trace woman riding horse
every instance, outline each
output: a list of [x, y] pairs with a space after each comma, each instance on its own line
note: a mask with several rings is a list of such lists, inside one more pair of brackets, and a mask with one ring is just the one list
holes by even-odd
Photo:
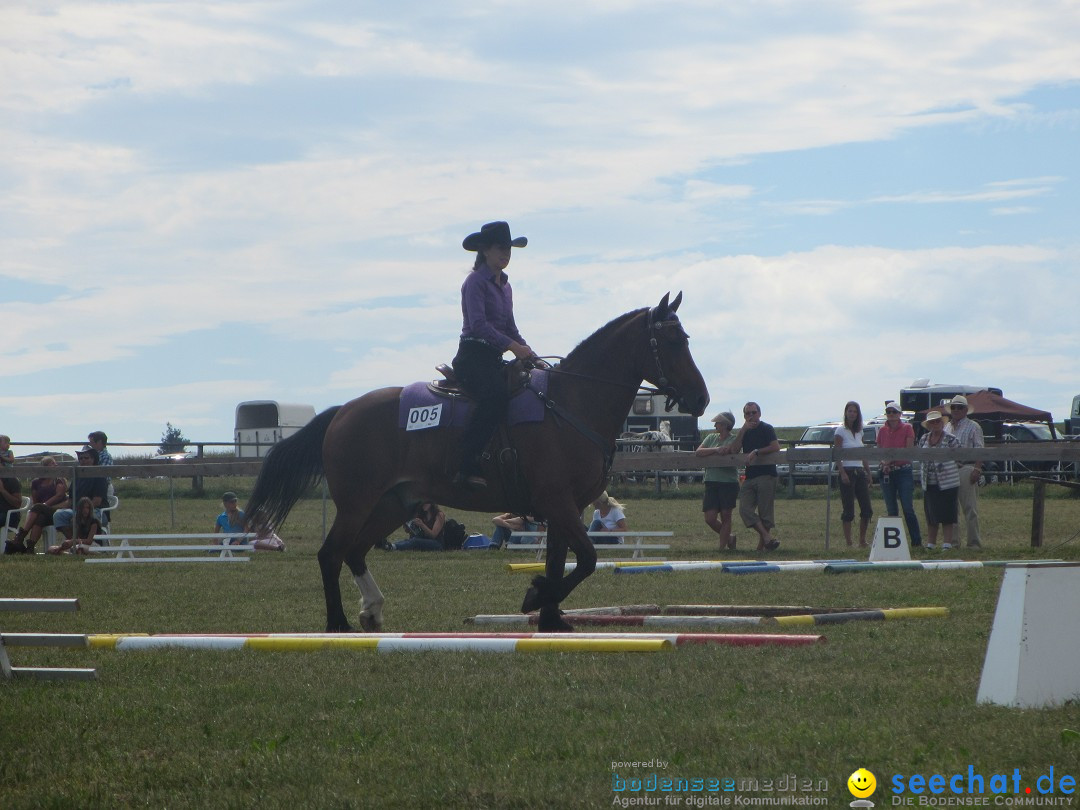
[[[681, 294], [670, 303], [666, 294], [657, 306], [626, 313], [597, 330], [550, 371], [546, 393], [529, 388], [517, 396], [540, 398], [544, 405], [542, 420], [516, 424], [508, 428], [522, 485], [500, 476], [481, 490], [468, 490], [452, 481], [460, 444], [460, 429], [453, 425], [406, 431], [400, 387], [380, 389], [323, 412], [300, 431], [276, 444], [264, 463], [246, 511], [250, 525], [279, 525], [307, 488], [323, 475], [336, 507], [335, 520], [318, 553], [326, 603], [327, 630], [335, 633], [352, 630], [342, 605], [340, 582], [341, 565], [348, 565], [361, 594], [360, 622], [365, 632], [382, 629], [383, 596], [366, 564], [366, 553], [410, 517], [419, 503], [430, 501], [472, 512], [513, 512], [543, 515], [549, 524], [545, 573], [532, 581], [521, 607], [523, 612], [539, 611], [538, 629], [546, 633], [572, 629], [560, 616], [559, 603], [596, 568], [596, 552], [581, 520], [582, 509], [604, 491], [617, 437], [644, 378], [684, 411], [699, 416], [709, 403], [708, 391], [688, 348], [688, 339], [677, 316]], [[564, 565], [569, 551], [575, 554], [577, 566], [567, 575]]]
[[509, 398], [502, 355], [509, 349], [518, 360], [538, 362], [536, 356], [519, 332], [514, 319], [512, 289], [504, 269], [509, 265], [512, 247], [522, 248], [527, 245], [527, 237], [511, 238], [510, 228], [505, 221], [484, 224], [480, 231], [469, 235], [463, 241], [464, 250], [477, 252], [473, 268], [461, 287], [461, 303], [463, 322], [458, 352], [452, 363], [456, 376], [465, 390], [475, 401], [476, 406], [471, 419], [462, 436], [462, 461], [454, 482], [469, 489], [482, 489], [488, 485], [481, 473], [480, 457], [492, 435], [506, 415]]

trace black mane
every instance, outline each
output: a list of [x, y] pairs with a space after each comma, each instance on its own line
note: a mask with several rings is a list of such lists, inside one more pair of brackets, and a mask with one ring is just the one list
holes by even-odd
[[600, 327], [574, 347], [562, 362], [565, 363], [571, 362], [577, 355], [589, 351], [589, 344], [593, 342], [600, 334], [605, 332], [614, 327], [618, 327], [631, 320], [643, 313], [649, 311], [647, 307], [631, 311], [617, 317], [605, 325]]

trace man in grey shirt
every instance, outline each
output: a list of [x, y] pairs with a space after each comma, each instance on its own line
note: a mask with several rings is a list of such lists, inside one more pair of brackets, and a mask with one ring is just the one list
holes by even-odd
[[[982, 472], [983, 461], [968, 461], [961, 459], [959, 472], [960, 482], [958, 497], [960, 509], [964, 513], [967, 538], [967, 547], [972, 548], [981, 548], [981, 542], [978, 517], [978, 488]], [[951, 419], [945, 430], [956, 438], [962, 448], [981, 448], [985, 446], [983, 431], [978, 423], [968, 418], [968, 401], [963, 395], [957, 395], [949, 403]]]

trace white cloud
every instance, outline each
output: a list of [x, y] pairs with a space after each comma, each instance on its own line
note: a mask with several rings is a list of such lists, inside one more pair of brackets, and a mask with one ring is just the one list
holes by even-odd
[[[538, 351], [564, 353], [610, 316], [656, 302], [663, 292], [685, 290], [684, 318], [700, 360], [726, 402], [773, 393], [770, 409], [782, 420], [821, 415], [856, 395], [881, 400], [929, 364], [925, 357], [889, 354], [880, 336], [896, 332], [908, 346], [941, 341], [937, 359], [961, 373], [1020, 381], [1026, 372], [1066, 386], [1036, 352], [1015, 352], [1017, 323], [1042, 352], [1070, 338], [1075, 235], [1034, 230], [1051, 204], [1071, 211], [1073, 166], [1016, 169], [989, 163], [978, 176], [905, 175], [878, 187], [860, 184], [856, 175], [787, 191], [819, 147], [892, 143], [896, 154], [933, 146], [928, 134], [957, 125], [1075, 129], [1076, 111], [1041, 107], [1031, 93], [1080, 81], [1080, 20], [1073, 3], [471, 3], [467, 10], [435, 1], [379, 10], [365, 4], [62, 2], [0, 8], [0, 275], [7, 286], [3, 368], [14, 379], [77, 370], [85, 348], [111, 368], [109, 388], [91, 392], [100, 418], [123, 414], [121, 426], [174, 410], [173, 391], [132, 386], [126, 370], [137, 360], [167, 363], [187, 337], [228, 322], [278, 348], [293, 337], [313, 346], [309, 366], [323, 376], [294, 382], [273, 357], [237, 365], [232, 396], [208, 393], [220, 384], [196, 379], [184, 390], [210, 404], [183, 409], [190, 423], [219, 426], [230, 401], [289, 386], [314, 402], [431, 374], [433, 362], [450, 360], [461, 316], [455, 293], [470, 259], [459, 240], [481, 222], [498, 217], [522, 223], [532, 242], [510, 270], [519, 297], [518, 323]], [[842, 239], [810, 230], [885, 203], [896, 212], [892, 244], [854, 229]], [[930, 207], [947, 221], [959, 209], [982, 209], [995, 218], [958, 222], [948, 239], [908, 223], [909, 209]], [[61, 407], [41, 393], [10, 397], [18, 420]], [[790, 161], [792, 175], [763, 177], [755, 164], [775, 153]], [[237, 158], [261, 138], [282, 139], [285, 154]], [[928, 140], [917, 148], [904, 137], [916, 129]]]

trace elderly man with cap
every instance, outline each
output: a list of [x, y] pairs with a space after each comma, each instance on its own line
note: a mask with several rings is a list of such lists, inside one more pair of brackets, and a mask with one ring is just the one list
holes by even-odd
[[528, 244], [525, 237], [512, 238], [509, 226], [505, 221], [484, 224], [480, 231], [469, 235], [463, 240], [463, 249], [477, 253], [474, 265], [461, 287], [461, 302], [463, 322], [458, 351], [452, 363], [457, 378], [476, 403], [472, 419], [464, 431], [461, 442], [462, 459], [455, 483], [468, 489], [482, 489], [488, 484], [482, 475], [481, 455], [499, 423], [506, 417], [508, 394], [502, 358], [506, 351], [512, 352], [516, 358], [542, 364], [520, 333], [514, 319], [512, 290], [505, 269], [510, 261], [512, 248], [523, 248]]
[[[913, 506], [913, 493], [914, 487], [912, 463], [910, 459], [897, 458], [881, 463], [880, 475], [881, 489], [888, 516], [897, 517], [902, 507], [911, 546], [922, 546], [921, 529]], [[882, 449], [903, 449], [913, 447], [915, 442], [914, 431], [910, 423], [903, 419], [900, 407], [894, 400], [885, 405], [886, 422], [877, 432], [877, 446]]]
[[[737, 503], [739, 490], [738, 471], [735, 466], [706, 468], [704, 479], [705, 490], [701, 509], [706, 523], [719, 537], [720, 550], [735, 550], [737, 537], [732, 532], [732, 515]], [[715, 431], [707, 435], [695, 452], [698, 457], [725, 455], [724, 448], [734, 443], [736, 437], [732, 432], [736, 417], [729, 411], [724, 411], [713, 417]]]
[[[967, 547], [972, 548], [981, 548], [981, 541], [978, 517], [978, 487], [982, 473], [982, 461], [962, 461], [959, 468], [960, 484], [958, 497], [960, 509], [964, 515], [967, 538]], [[957, 395], [949, 403], [951, 420], [944, 430], [955, 437], [961, 448], [985, 448], [983, 429], [978, 423], [968, 418], [969, 404], [965, 396]]]

